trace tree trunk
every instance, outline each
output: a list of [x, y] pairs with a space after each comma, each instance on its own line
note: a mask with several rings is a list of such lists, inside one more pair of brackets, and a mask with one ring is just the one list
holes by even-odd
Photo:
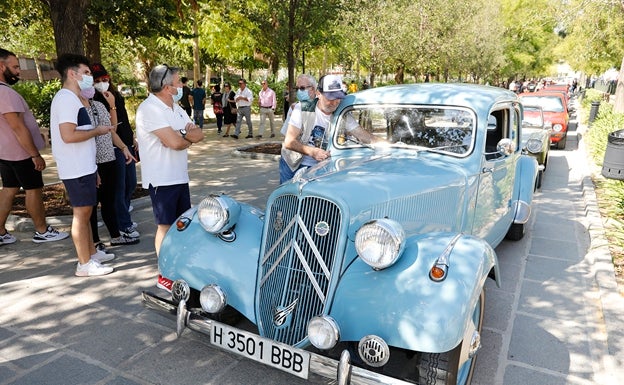
[[617, 81], [615, 96], [614, 112], [619, 113], [624, 113], [624, 58], [623, 58], [620, 70]]
[[43, 3], [49, 6], [50, 13], [55, 39], [57, 57], [65, 53], [70, 53], [84, 55], [85, 52], [83, 42], [83, 28], [85, 24], [85, 18], [86, 12], [91, 0], [42, 0]]
[[[199, 40], [199, 36], [197, 18], [199, 15], [197, 11], [192, 11], [194, 12], [194, 16], [192, 21], [193, 25], [193, 34], [194, 36], [192, 41], [193, 49], [193, 74], [194, 84], [199, 79], [201, 79], [200, 66]], [[207, 87], [209, 80], [205, 84]]]
[[85, 36], [84, 34], [85, 42], [85, 52], [91, 63], [101, 63], [100, 36], [100, 29], [99, 24], [93, 24], [87, 23], [85, 27]]
[[296, 98], [296, 92], [291, 92], [294, 87], [295, 81], [295, 76], [294, 72], [295, 66], [294, 43], [294, 32], [295, 14], [296, 0], [290, 0], [289, 2], [288, 29], [289, 27], [288, 38], [287, 58], [288, 74], [288, 80], [287, 85], [289, 92], [289, 103], [291, 104], [295, 102]]
[[394, 79], [395, 78], [396, 85], [397, 84], [403, 84], [404, 82], [404, 66], [405, 65], [401, 64], [397, 67], [396, 71]]

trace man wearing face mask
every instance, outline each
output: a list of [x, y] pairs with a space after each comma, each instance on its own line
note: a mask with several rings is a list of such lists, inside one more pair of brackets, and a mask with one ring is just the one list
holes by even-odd
[[71, 54], [63, 54], [58, 59], [56, 68], [60, 75], [63, 87], [54, 96], [51, 106], [50, 129], [52, 144], [52, 152], [56, 162], [59, 177], [63, 182], [67, 191], [73, 211], [71, 235], [76, 249], [78, 260], [75, 275], [80, 276], [97, 276], [111, 273], [114, 268], [101, 264], [114, 258], [114, 254], [109, 254], [95, 249], [90, 226], [90, 218], [93, 207], [97, 201], [97, 174], [95, 137], [109, 133], [114, 129], [109, 125], [94, 125], [79, 97], [82, 90], [93, 88], [93, 79], [87, 58], [81, 55]]
[[[140, 235], [136, 228], [136, 223], [132, 221], [130, 212], [131, 200], [137, 184], [135, 151], [136, 147], [134, 135], [125, 105], [125, 101], [112, 82], [111, 78], [105, 67], [100, 63], [95, 63], [90, 67], [94, 78], [96, 93], [93, 99], [100, 102], [109, 110], [112, 124], [116, 127], [116, 132], [123, 142], [120, 146], [115, 146], [114, 150], [117, 170], [115, 185], [115, 207], [117, 215], [118, 227], [124, 236], [138, 239]], [[114, 98], [114, 103], [109, 102], [110, 95]]]
[[136, 117], [137, 138], [141, 155], [141, 168], [143, 188], [149, 189], [157, 229], [155, 237], [155, 249], [158, 256], [162, 241], [167, 231], [178, 216], [191, 207], [190, 198], [187, 149], [193, 144], [203, 140], [204, 135], [201, 129], [193, 123], [178, 103], [183, 94], [182, 84], [178, 68], [160, 64], [150, 71], [148, 82], [150, 94], [146, 100], [141, 103], [137, 110]]
[[[313, 100], [316, 96], [316, 85], [317, 87], [316, 79], [311, 75], [306, 74], [302, 74], [297, 77], [295, 89], [296, 93], [297, 102]], [[282, 127], [280, 131], [282, 135], [286, 135], [291, 114], [296, 104], [297, 103], [293, 103], [287, 110], [287, 114]]]
[[0, 246], [13, 243], [18, 240], [9, 233], [5, 227], [8, 216], [11, 211], [14, 198], [21, 186], [25, 192], [27, 210], [32, 219], [36, 231], [32, 240], [36, 243], [60, 240], [66, 238], [70, 235], [65, 232], [60, 232], [46, 224], [45, 211], [42, 196], [43, 179], [42, 172], [46, 167], [46, 163], [39, 152], [45, 145], [36, 120], [23, 97], [10, 87], [19, 80], [20, 68], [18, 60], [13, 52], [0, 48], [0, 173], [2, 180], [2, 188], [0, 192]]
[[[342, 88], [342, 77], [338, 75], [324, 75], [319, 81], [316, 91], [316, 98], [308, 101], [302, 101], [296, 104], [290, 118], [288, 127], [282, 148], [279, 167], [280, 177], [280, 184], [290, 180], [299, 169], [312, 166], [329, 158], [331, 154], [328, 150], [329, 128], [333, 114], [346, 94]], [[364, 142], [371, 142], [376, 139], [359, 126], [356, 120], [349, 113], [346, 117], [346, 130]]]

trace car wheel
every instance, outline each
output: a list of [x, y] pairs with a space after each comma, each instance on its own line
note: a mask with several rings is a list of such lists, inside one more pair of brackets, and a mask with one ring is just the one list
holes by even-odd
[[543, 170], [539, 170], [538, 173], [536, 180], [536, 190], [541, 188], [543, 175], [544, 171]]
[[[418, 384], [437, 385], [453, 384], [462, 385], [467, 385], [471, 383], [472, 378], [476, 361], [476, 355], [470, 358], [459, 367], [459, 359], [460, 353], [464, 344], [469, 344], [472, 342], [464, 340], [459, 345], [449, 352], [441, 353], [423, 353], [418, 366], [419, 378]], [[485, 293], [483, 288], [473, 311], [472, 318], [478, 333], [481, 334], [483, 319], [485, 299]]]
[[557, 144], [557, 149], [561, 149], [561, 150], [565, 149], [566, 144], [567, 140], [567, 136], [566, 134]]
[[506, 239], [513, 241], [518, 241], [523, 238], [525, 232], [525, 228], [524, 224], [522, 224], [512, 223], [506, 235]]

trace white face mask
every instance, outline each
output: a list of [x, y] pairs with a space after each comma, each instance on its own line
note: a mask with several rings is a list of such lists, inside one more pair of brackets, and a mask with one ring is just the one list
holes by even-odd
[[94, 86], [96, 90], [102, 93], [108, 91], [110, 83], [106, 81], [101, 81], [103, 82], [94, 83], [96, 84]]

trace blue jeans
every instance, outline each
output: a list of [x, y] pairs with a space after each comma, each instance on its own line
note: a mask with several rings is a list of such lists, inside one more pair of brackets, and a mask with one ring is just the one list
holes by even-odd
[[193, 110], [194, 123], [203, 129], [204, 119], [204, 111], [203, 109], [201, 110]]
[[241, 132], [241, 127], [243, 118], [245, 118], [248, 129], [248, 134], [249, 136], [253, 135], [253, 131], [251, 119], [251, 106], [246, 106], [244, 107], [239, 107], [237, 114], [237, 120], [234, 134], [239, 136]]
[[132, 220], [128, 209], [130, 205], [132, 196], [135, 190], [137, 185], [136, 166], [133, 160], [129, 164], [125, 164], [126, 160], [122, 151], [115, 147], [115, 152], [117, 171], [115, 194], [115, 204], [119, 228], [122, 231], [132, 226]]
[[294, 171], [293, 172], [281, 156], [279, 163], [279, 173], [280, 179], [279, 183], [282, 184], [292, 179], [295, 173], [302, 168], [309, 167], [307, 166], [301, 165]]

